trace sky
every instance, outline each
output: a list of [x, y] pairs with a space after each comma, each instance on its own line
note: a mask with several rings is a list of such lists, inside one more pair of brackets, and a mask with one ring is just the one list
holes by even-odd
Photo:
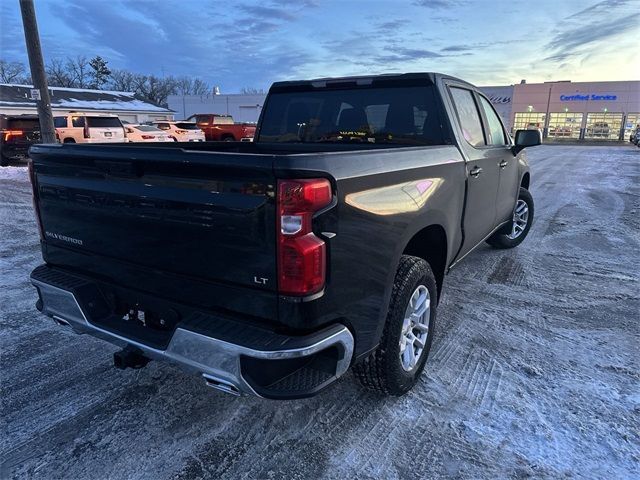
[[[101, 55], [112, 68], [122, 68], [145, 74], [194, 76], [220, 87], [222, 93], [234, 93], [245, 87], [267, 89], [273, 81], [282, 80], [397, 72], [436, 71], [457, 76], [478, 85], [510, 85], [525, 79], [530, 83], [554, 80], [591, 81], [639, 79], [640, 0], [385, 0], [150, 0], [35, 0], [44, 59]], [[0, 0], [0, 59], [27, 62], [18, 0]]]

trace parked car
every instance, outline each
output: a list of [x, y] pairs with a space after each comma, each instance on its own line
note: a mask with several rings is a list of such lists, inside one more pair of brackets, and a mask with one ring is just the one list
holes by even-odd
[[54, 117], [54, 125], [56, 129], [56, 135], [61, 143], [95, 143], [126, 142], [125, 128], [118, 117], [114, 115], [104, 114], [92, 114], [73, 112], [68, 114]]
[[633, 129], [632, 130], [630, 136], [630, 142], [636, 144], [637, 144], [638, 140], [638, 135], [640, 132], [640, 125], [638, 125]]
[[195, 123], [191, 122], [156, 121], [158, 122], [152, 122], [152, 125], [166, 132], [174, 141], [181, 142], [201, 142], [205, 141], [205, 134]]
[[634, 134], [633, 139], [633, 143], [638, 146], [640, 147], [640, 127], [637, 127]]
[[8, 166], [11, 161], [23, 160], [27, 158], [28, 150], [31, 145], [40, 142], [40, 129], [39, 120], [37, 115], [0, 115], [0, 166]]
[[518, 130], [513, 143], [488, 98], [475, 86], [445, 74], [421, 73], [275, 83], [270, 89], [254, 143], [213, 143], [190, 149], [186, 144], [105, 146], [75, 145], [31, 147], [31, 177], [45, 263], [30, 276], [39, 293], [37, 308], [60, 324], [124, 346], [113, 358], [117, 367], [142, 367], [151, 359], [169, 360], [201, 376], [209, 386], [233, 394], [244, 393], [279, 399], [313, 396], [353, 367], [356, 377], [369, 388], [391, 395], [403, 395], [419, 380], [434, 338], [435, 320], [447, 273], [484, 241], [501, 250], [518, 246], [527, 237], [534, 216], [529, 167], [522, 149], [540, 144], [538, 131]]
[[568, 126], [558, 126], [551, 130], [550, 136], [557, 137], [572, 137], [573, 133], [573, 131], [572, 127]]
[[213, 114], [197, 114], [189, 117], [188, 121], [195, 121], [199, 127], [203, 130], [208, 141], [253, 141], [256, 129], [256, 125], [235, 123], [231, 115]]
[[610, 129], [608, 124], [604, 122], [596, 122], [591, 125], [587, 126], [586, 133], [586, 137], [601, 138], [608, 138], [610, 133]]
[[126, 135], [129, 142], [173, 142], [174, 140], [171, 136], [164, 131], [150, 125], [144, 125], [126, 124], [125, 129]]

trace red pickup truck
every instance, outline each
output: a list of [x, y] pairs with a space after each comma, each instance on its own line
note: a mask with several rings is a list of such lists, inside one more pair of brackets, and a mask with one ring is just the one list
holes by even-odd
[[188, 118], [187, 121], [196, 122], [198, 127], [205, 133], [205, 137], [207, 141], [252, 141], [256, 130], [255, 125], [249, 124], [235, 123], [231, 115], [217, 114], [196, 114]]

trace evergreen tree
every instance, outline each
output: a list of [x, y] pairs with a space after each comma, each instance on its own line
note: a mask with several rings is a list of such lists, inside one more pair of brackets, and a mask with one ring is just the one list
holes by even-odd
[[95, 89], [101, 89], [104, 84], [106, 83], [108, 78], [111, 74], [111, 70], [108, 68], [107, 61], [103, 59], [99, 56], [95, 56], [89, 63], [90, 66], [93, 71], [91, 73], [92, 82], [91, 87]]

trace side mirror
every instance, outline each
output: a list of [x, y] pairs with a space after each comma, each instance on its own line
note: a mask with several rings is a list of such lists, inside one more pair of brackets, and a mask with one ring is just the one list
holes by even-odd
[[516, 155], [525, 148], [540, 145], [542, 142], [542, 134], [540, 130], [536, 129], [537, 130], [517, 130], [515, 137], [515, 144], [512, 148], [514, 155]]

